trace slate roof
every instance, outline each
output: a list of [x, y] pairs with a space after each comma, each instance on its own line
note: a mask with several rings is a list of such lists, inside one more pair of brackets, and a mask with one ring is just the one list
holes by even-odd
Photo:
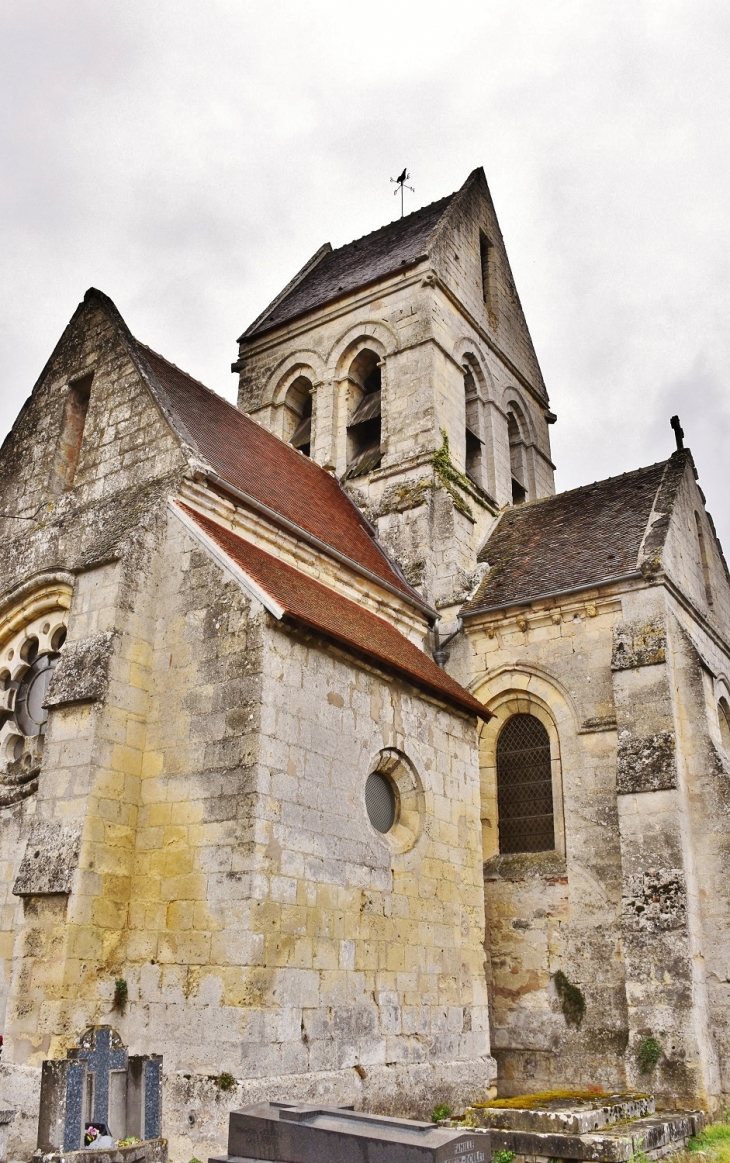
[[419, 688], [467, 713], [489, 719], [491, 713], [416, 646], [387, 621], [315, 580], [187, 506], [181, 505], [189, 516], [247, 575], [285, 610], [285, 615], [298, 624], [325, 636], [406, 679]]
[[[474, 597], [461, 611], [467, 615], [506, 605], [524, 603], [549, 594], [600, 584], [640, 569], [639, 555], [656, 499], [660, 498], [655, 510], [668, 514], [678, 481], [690, 455], [687, 450], [657, 464], [505, 511], [478, 558], [491, 568]], [[652, 533], [646, 540], [657, 550], [657, 535], [666, 533], [667, 519], [652, 525]]]
[[335, 477], [260, 426], [232, 405], [143, 344], [133, 339], [136, 354], [173, 425], [181, 436], [220, 477], [358, 564], [402, 593], [405, 598], [423, 608], [423, 598], [408, 583], [380, 547], [364, 518], [342, 489]]
[[239, 341], [250, 339], [325, 304], [411, 264], [426, 255], [426, 243], [456, 194], [452, 194], [326, 254], [299, 280], [295, 279], [290, 290], [285, 290], [242, 335]]

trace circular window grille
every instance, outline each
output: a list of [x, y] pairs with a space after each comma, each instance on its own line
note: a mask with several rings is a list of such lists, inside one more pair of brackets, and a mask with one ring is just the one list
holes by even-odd
[[373, 772], [368, 776], [365, 789], [365, 797], [366, 809], [371, 823], [380, 833], [387, 833], [392, 829], [395, 823], [397, 802], [395, 792], [391, 783], [387, 778], [378, 772]]

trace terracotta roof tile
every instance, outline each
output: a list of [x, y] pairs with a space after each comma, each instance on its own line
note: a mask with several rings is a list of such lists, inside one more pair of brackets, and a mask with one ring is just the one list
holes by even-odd
[[423, 604], [423, 599], [413, 590], [379, 546], [363, 517], [344, 492], [335, 478], [309, 459], [267, 431], [225, 400], [145, 346], [137, 342], [138, 356], [147, 367], [168, 411], [182, 422], [183, 434], [220, 477], [354, 561], [401, 592], [407, 598]]
[[499, 606], [527, 602], [542, 595], [600, 583], [638, 569], [639, 553], [655, 499], [669, 465], [683, 472], [684, 462], [676, 453], [670, 460], [505, 511], [479, 556], [491, 568], [475, 596], [461, 612], [469, 614]]
[[449, 204], [456, 195], [452, 194], [369, 234], [328, 253], [285, 294], [260, 316], [243, 334], [242, 340], [250, 339], [281, 324], [367, 284], [375, 281], [424, 256], [427, 241]]
[[485, 707], [388, 622], [195, 511], [186, 505], [182, 505], [189, 516], [248, 575], [286, 611], [286, 615], [299, 624], [342, 644], [413, 683], [417, 687], [463, 711], [487, 719], [492, 717]]

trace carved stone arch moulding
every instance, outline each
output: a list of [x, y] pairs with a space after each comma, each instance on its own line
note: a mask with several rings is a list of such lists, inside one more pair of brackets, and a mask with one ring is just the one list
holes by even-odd
[[537, 673], [514, 668], [504, 668], [486, 680], [478, 680], [474, 693], [492, 713], [493, 718], [479, 726], [481, 806], [484, 860], [499, 854], [499, 836], [497, 802], [497, 739], [506, 722], [516, 714], [531, 715], [545, 727], [550, 743], [555, 851], [564, 856], [565, 842], [561, 735], [576, 733], [578, 720], [571, 702], [555, 682]]
[[453, 357], [458, 364], [463, 367], [465, 363], [468, 363], [482, 395], [485, 400], [494, 400], [497, 394], [493, 377], [487, 359], [478, 343], [473, 339], [465, 336], [458, 340], [453, 349]]
[[71, 580], [62, 575], [25, 586], [15, 592], [0, 609], [0, 807], [7, 807], [33, 794], [37, 789], [48, 711], [45, 705], [46, 694], [65, 639], [72, 594]]
[[284, 402], [288, 391], [292, 383], [301, 376], [310, 380], [313, 385], [322, 381], [325, 376], [325, 367], [319, 354], [309, 350], [304, 350], [288, 356], [279, 363], [270, 376], [265, 395], [265, 403], [277, 406]]
[[534, 444], [536, 437], [532, 414], [532, 407], [522, 394], [514, 385], [510, 384], [504, 390], [502, 397], [502, 408], [505, 414], [512, 412], [515, 416], [522, 438]]
[[[369, 764], [368, 777], [373, 774], [381, 776], [391, 787], [394, 800], [394, 823], [388, 831], [378, 831], [379, 838], [387, 843], [394, 857], [402, 857], [416, 848], [426, 831], [427, 801], [422, 782], [414, 763], [403, 751], [395, 748], [383, 748]], [[366, 789], [364, 784], [363, 795], [365, 799]], [[366, 803], [366, 819], [369, 814]]]
[[334, 342], [327, 356], [327, 364], [333, 375], [339, 378], [347, 374], [350, 365], [360, 352], [368, 348], [372, 350], [383, 360], [398, 351], [398, 337], [394, 330], [380, 321], [372, 321], [368, 320], [350, 327]]

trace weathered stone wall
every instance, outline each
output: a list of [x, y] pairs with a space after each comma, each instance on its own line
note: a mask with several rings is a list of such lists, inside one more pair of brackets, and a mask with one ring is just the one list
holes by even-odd
[[[610, 665], [613, 626], [620, 608], [617, 598], [589, 592], [564, 601], [535, 603], [531, 609], [498, 613], [470, 623], [466, 635], [454, 640], [449, 670], [462, 680], [472, 671], [471, 689], [495, 713], [495, 720], [481, 728], [480, 750], [485, 889], [491, 974], [492, 1045], [499, 1064], [499, 1093], [518, 1094], [561, 1085], [621, 1087], [625, 1083], [624, 1054], [627, 1038], [625, 980], [621, 954], [621, 862], [615, 790], [616, 736]], [[495, 743], [501, 723], [514, 713], [531, 713], [541, 720], [551, 739], [556, 852], [499, 856], [496, 786]], [[580, 1026], [567, 1021], [554, 983], [560, 970], [585, 998], [585, 1016]]]
[[[486, 1087], [491, 1070], [483, 963], [483, 899], [480, 864], [473, 725], [320, 645], [282, 631], [206, 558], [172, 517], [165, 559], [144, 770], [126, 969], [130, 999], [126, 1016], [117, 1023], [123, 1035], [165, 1055], [166, 1069], [195, 1075], [199, 1082], [174, 1086], [186, 1148], [195, 1149], [198, 1132], [186, 1123], [191, 1106], [207, 1121], [194, 1096], [206, 1077], [228, 1069], [251, 1095], [332, 1096], [382, 1107], [391, 1101], [425, 1111], [435, 1091]], [[366, 821], [363, 782], [381, 750], [401, 746], [423, 785], [423, 833], [412, 851], [395, 856]], [[214, 1130], [223, 1145], [224, 1108]]]
[[[717, 701], [730, 660], [712, 626], [671, 590], [653, 583], [656, 568], [646, 584], [635, 584], [493, 614], [470, 621], [466, 636], [453, 643], [450, 670], [464, 682], [475, 672], [471, 685], [498, 717], [482, 729], [482, 805], [494, 1052], [500, 1067], [500, 1087], [512, 1093], [558, 1082], [651, 1087], [665, 1105], [696, 1101], [712, 1107], [727, 1090], [728, 1018], [725, 963], [728, 946], [726, 787], [730, 765], [719, 728]], [[516, 856], [497, 856], [495, 740], [501, 718], [517, 711], [535, 714], [549, 730], [553, 758], [556, 823], [556, 853]], [[587, 1010], [579, 1032], [560, 1025], [554, 974], [559, 969], [584, 993]], [[684, 595], [699, 594], [700, 561], [691, 546], [676, 547], [672, 563], [689, 562], [694, 572], [673, 578]], [[654, 1071], [641, 1073], [638, 1057], [641, 1044], [648, 1036], [659, 1040], [662, 1054]], [[689, 537], [680, 505], [675, 540]], [[557, 823], [562, 804], [564, 839]], [[725, 600], [718, 577], [718, 607]]]

